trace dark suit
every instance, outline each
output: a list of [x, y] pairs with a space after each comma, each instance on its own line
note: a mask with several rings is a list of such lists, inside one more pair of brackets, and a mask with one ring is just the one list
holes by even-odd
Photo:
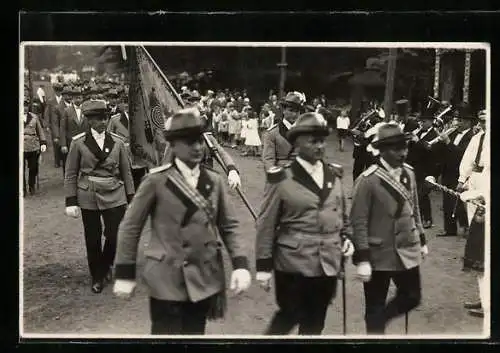
[[[66, 206], [79, 206], [81, 210], [87, 251], [87, 256], [90, 273], [94, 281], [102, 280], [106, 276], [112, 265], [115, 256], [118, 227], [125, 212], [126, 204], [133, 198], [134, 188], [129, 159], [123, 141], [116, 135], [106, 132], [104, 143], [102, 151], [90, 131], [76, 136], [70, 146], [64, 183], [66, 196]], [[105, 243], [103, 248], [101, 245], [101, 239], [103, 232], [101, 221], [101, 216], [104, 221], [104, 231]]]
[[[73, 137], [89, 130], [88, 122], [85, 116], [81, 112], [79, 120], [77, 117], [77, 113], [75, 108], [73, 104], [65, 108], [60, 125], [60, 143], [61, 147], [67, 147], [69, 150]], [[63, 156], [63, 171], [65, 174], [66, 161], [67, 157]]]
[[[437, 154], [441, 160], [441, 170], [442, 184], [451, 189], [455, 190], [458, 183], [460, 162], [467, 147], [473, 135], [474, 135], [471, 128], [462, 138], [456, 147], [453, 142], [458, 134], [458, 130], [449, 135], [450, 142], [448, 145], [442, 144], [437, 144], [435, 149]], [[462, 227], [468, 227], [468, 221], [464, 203], [459, 199], [457, 203], [457, 198], [443, 191], [444, 230], [447, 235], [457, 235], [457, 220]], [[452, 217], [455, 210], [455, 218]]]
[[322, 189], [298, 162], [294, 161], [290, 166], [282, 170], [283, 178], [280, 182], [270, 182], [265, 194], [257, 222], [257, 243], [256, 247], [257, 271], [269, 272], [274, 270], [276, 299], [279, 309], [275, 314], [265, 334], [286, 334], [298, 323], [300, 335], [322, 334], [327, 307], [335, 295], [337, 274], [341, 271], [342, 247], [342, 239], [350, 235], [350, 227], [346, 210], [346, 199], [339, 171], [331, 168], [323, 163], [324, 182]]
[[420, 139], [416, 142], [410, 142], [407, 163], [413, 166], [415, 173], [417, 183], [417, 187], [419, 199], [419, 203], [421, 214], [423, 221], [432, 221], [432, 215], [431, 204], [429, 195], [430, 189], [426, 184], [425, 177], [430, 176], [438, 177], [439, 173], [439, 165], [437, 159], [436, 152], [426, 147], [426, 142], [430, 142], [438, 136], [437, 132], [432, 126], [427, 133], [419, 131], [416, 136]]
[[45, 117], [46, 121], [46, 125], [50, 130], [53, 143], [54, 162], [56, 167], [59, 167], [63, 160], [63, 156], [61, 152], [60, 133], [60, 128], [66, 106], [66, 104], [62, 98], [62, 96], [59, 103], [57, 103], [57, 99], [55, 97], [48, 101], [46, 106]]

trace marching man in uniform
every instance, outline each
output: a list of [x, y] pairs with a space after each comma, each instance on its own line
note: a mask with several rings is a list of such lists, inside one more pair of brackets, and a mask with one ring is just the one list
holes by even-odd
[[[87, 118], [91, 130], [73, 137], [68, 154], [65, 177], [66, 207], [66, 215], [74, 217], [82, 216], [89, 269], [92, 279], [92, 292], [99, 293], [103, 290], [104, 282], [111, 280], [111, 272], [116, 250], [116, 243], [118, 227], [124, 215], [127, 203], [133, 198], [134, 189], [129, 158], [122, 137], [105, 131], [108, 119], [108, 112], [105, 101], [97, 100], [91, 100], [82, 103], [82, 112]], [[105, 242], [103, 248], [101, 242], [102, 231], [101, 216], [104, 222], [104, 232]]]
[[279, 122], [271, 127], [264, 133], [263, 140], [263, 147], [262, 158], [266, 173], [272, 166], [282, 166], [287, 164], [294, 159], [291, 155], [292, 151], [292, 145], [286, 138], [287, 133], [299, 116], [304, 110], [305, 96], [298, 92], [291, 92], [287, 94], [283, 103], [283, 119]]
[[221, 247], [225, 244], [231, 257], [233, 269], [230, 288], [239, 293], [249, 288], [251, 279], [244, 247], [244, 233], [230, 203], [223, 178], [216, 172], [200, 164], [203, 156], [203, 122], [197, 109], [189, 108], [178, 111], [166, 123], [165, 137], [169, 142], [174, 156], [172, 163], [151, 169], [150, 174], [142, 181], [120, 227], [116, 263], [114, 292], [117, 296], [130, 297], [136, 284], [136, 261], [140, 236], [147, 218], [151, 216], [152, 232], [148, 247], [144, 252], [146, 259], [143, 276], [146, 285], [149, 290], [150, 316], [152, 323], [152, 334], [205, 334], [206, 319], [216, 319], [224, 316], [226, 287]]
[[341, 271], [342, 256], [351, 256], [354, 248], [350, 240], [350, 227], [346, 207], [346, 199], [342, 181], [342, 170], [340, 166], [327, 165], [323, 160], [325, 149], [325, 139], [329, 132], [326, 121], [321, 114], [311, 112], [301, 115], [286, 136], [298, 151], [298, 156], [287, 168], [275, 167], [267, 172], [269, 186], [266, 191], [256, 225], [257, 231], [256, 258], [257, 280], [264, 288], [268, 289], [274, 271], [276, 301], [279, 308], [272, 319], [266, 331], [268, 335], [287, 335], [298, 323], [300, 335], [318, 335], [322, 332], [328, 306], [335, 296], [337, 282], [336, 278]]
[[[353, 240], [355, 248], [353, 262], [357, 267], [357, 274], [364, 283], [365, 305], [365, 321], [368, 334], [384, 334], [387, 323], [392, 319], [408, 312], [418, 306], [421, 300], [421, 286], [419, 265], [422, 259], [428, 252], [420, 215], [415, 174], [412, 167], [404, 162], [407, 156], [409, 135], [404, 133], [399, 125], [394, 123], [384, 123], [379, 128], [371, 145], [380, 152], [378, 163], [371, 166], [360, 175], [355, 183], [350, 217], [353, 230]], [[397, 288], [397, 295], [386, 305], [387, 292], [392, 278]]]

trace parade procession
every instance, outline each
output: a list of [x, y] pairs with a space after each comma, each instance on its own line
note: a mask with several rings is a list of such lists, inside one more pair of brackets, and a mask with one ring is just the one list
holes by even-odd
[[488, 335], [490, 315], [489, 223], [490, 181], [490, 118], [485, 48], [432, 47], [326, 48], [287, 48], [284, 44], [266, 48], [145, 46], [115, 43], [99, 46], [53, 45], [24, 45], [23, 103], [20, 107], [22, 183], [21, 278], [23, 334], [146, 335], [301, 337], [333, 336], [382, 338], [444, 335], [462, 337]]

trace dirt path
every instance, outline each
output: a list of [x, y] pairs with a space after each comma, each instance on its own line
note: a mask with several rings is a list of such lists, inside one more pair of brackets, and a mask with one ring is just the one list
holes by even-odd
[[[135, 296], [130, 301], [113, 298], [110, 285], [99, 296], [90, 292], [81, 220], [64, 217], [64, 197], [62, 187], [62, 170], [53, 168], [50, 148], [41, 167], [41, 193], [24, 199], [24, 242], [23, 246], [24, 266], [24, 327], [26, 333], [109, 334], [148, 334], [150, 327], [147, 298], [143, 287], [139, 286]], [[422, 266], [423, 286], [423, 304], [410, 315], [410, 334], [458, 334], [463, 335], [482, 332], [482, 320], [468, 316], [462, 306], [464, 301], [477, 297], [476, 283], [472, 275], [461, 272], [461, 258], [465, 242], [463, 238], [436, 238], [435, 234], [441, 226], [442, 215], [440, 194], [433, 194], [433, 209], [436, 226], [427, 233], [431, 254]], [[275, 308], [273, 291], [266, 293], [254, 284], [248, 292], [238, 297], [229, 294], [229, 311], [225, 322], [209, 322], [207, 334], [253, 335], [263, 331]], [[362, 284], [353, 278], [354, 268], [350, 263], [347, 267], [347, 326], [349, 335], [364, 335]], [[231, 150], [241, 171], [244, 192], [256, 210], [259, 206], [264, 182], [263, 168], [257, 158], [243, 158]], [[340, 335], [342, 331], [342, 314], [341, 287], [339, 282], [337, 297], [328, 312], [324, 335]], [[352, 146], [342, 153], [335, 151], [336, 142], [332, 137], [329, 160], [341, 163], [345, 168], [345, 185], [350, 193], [352, 186]], [[241, 201], [234, 195], [233, 201], [246, 230], [248, 251], [252, 254], [255, 237], [253, 220]], [[404, 334], [404, 319], [394, 320], [388, 329], [389, 334]]]

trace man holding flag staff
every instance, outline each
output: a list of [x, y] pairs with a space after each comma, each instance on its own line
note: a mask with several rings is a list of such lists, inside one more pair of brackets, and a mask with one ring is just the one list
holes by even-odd
[[205, 334], [206, 319], [218, 319], [224, 316], [226, 291], [224, 265], [221, 250], [223, 244], [227, 247], [233, 266], [230, 288], [239, 293], [249, 288], [251, 279], [244, 247], [244, 233], [230, 203], [223, 179], [218, 173], [201, 164], [203, 156], [203, 125], [199, 111], [191, 108], [178, 111], [165, 124], [165, 136], [172, 150], [172, 163], [151, 169], [150, 173], [141, 183], [119, 229], [114, 292], [117, 296], [130, 297], [136, 285], [136, 260], [140, 235], [147, 218], [151, 215], [152, 231], [150, 242], [145, 252], [146, 260], [143, 277], [149, 292], [150, 316], [152, 323], [152, 334]]

